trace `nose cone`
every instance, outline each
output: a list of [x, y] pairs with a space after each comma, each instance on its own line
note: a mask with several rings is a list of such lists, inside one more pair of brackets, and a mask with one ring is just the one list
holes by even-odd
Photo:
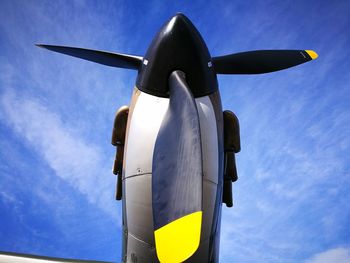
[[195, 27], [192, 23], [184, 14], [180, 13], [179, 13], [174, 16], [166, 23], [165, 24], [160, 31], [164, 32], [165, 34], [169, 33], [174, 34], [179, 34], [175, 36], [178, 37], [180, 36], [179, 32], [184, 31], [188, 31], [191, 35], [194, 34], [199, 34]]
[[199, 97], [207, 95], [217, 90], [217, 83], [216, 74], [211, 65], [211, 58], [208, 50], [201, 36], [190, 20], [184, 14], [176, 14], [163, 26], [153, 40], [144, 58], [142, 68], [140, 69], [136, 85], [141, 90], [156, 96], [165, 97], [169, 97], [168, 79], [171, 73], [176, 70], [180, 70], [184, 72], [186, 76], [186, 80], [194, 96]]

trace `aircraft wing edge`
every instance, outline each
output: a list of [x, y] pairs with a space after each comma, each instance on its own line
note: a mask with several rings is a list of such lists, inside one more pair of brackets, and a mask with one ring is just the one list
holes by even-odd
[[1, 252], [0, 250], [0, 263], [38, 263], [53, 262], [60, 263], [58, 262], [65, 263], [111, 263], [113, 262], [101, 261], [87, 260], [71, 259], [63, 258], [59, 258], [29, 254], [10, 252]]

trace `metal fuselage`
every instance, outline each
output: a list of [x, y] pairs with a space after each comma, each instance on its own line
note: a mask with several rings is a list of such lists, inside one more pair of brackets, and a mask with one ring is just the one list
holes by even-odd
[[185, 73], [187, 82], [195, 99], [199, 117], [202, 154], [202, 167], [203, 171], [202, 184], [202, 208], [203, 214], [199, 249], [185, 262], [218, 262], [218, 256], [222, 194], [224, 157], [223, 142], [223, 118], [221, 102], [215, 73], [212, 69], [209, 53], [198, 32], [187, 18], [177, 14], [160, 31], [153, 41], [143, 61], [142, 69], [140, 70], [129, 108], [125, 142], [122, 180], [123, 198], [123, 241], [122, 258], [123, 262], [158, 262], [155, 244], [152, 205], [152, 160], [157, 136], [169, 105], [169, 96], [168, 79], [172, 71], [179, 70]]

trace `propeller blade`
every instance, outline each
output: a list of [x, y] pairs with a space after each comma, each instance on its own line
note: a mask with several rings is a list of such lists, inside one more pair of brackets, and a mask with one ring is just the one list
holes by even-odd
[[258, 74], [272, 72], [284, 69], [298, 65], [309, 61], [317, 58], [318, 57], [317, 53], [311, 50], [258, 50], [256, 51], [251, 51], [232, 54], [223, 56], [215, 57], [214, 56], [212, 60], [216, 73], [221, 74]]
[[113, 67], [132, 69], [139, 69], [142, 63], [142, 57], [138, 56], [110, 52], [95, 50], [73, 47], [61, 46], [38, 44], [36, 46], [50, 50], [56, 52], [64, 54], [83, 59], [105, 65]]
[[202, 153], [200, 135], [199, 117], [195, 100], [191, 92], [186, 83], [184, 73], [180, 71], [176, 71], [171, 74], [169, 79], [170, 93], [170, 98], [169, 107], [163, 120], [156, 140], [153, 157], [152, 172], [152, 202], [155, 240], [157, 256], [160, 262], [182, 262], [191, 256], [199, 247], [202, 219]]

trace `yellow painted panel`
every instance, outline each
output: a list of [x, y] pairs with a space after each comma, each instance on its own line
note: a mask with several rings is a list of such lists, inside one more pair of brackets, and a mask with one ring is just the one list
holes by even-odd
[[156, 230], [155, 229], [155, 234], [156, 250], [159, 261], [163, 263], [177, 263], [182, 262], [189, 258], [198, 248], [200, 242], [200, 238], [202, 219], [202, 211], [198, 211], [180, 218]]

